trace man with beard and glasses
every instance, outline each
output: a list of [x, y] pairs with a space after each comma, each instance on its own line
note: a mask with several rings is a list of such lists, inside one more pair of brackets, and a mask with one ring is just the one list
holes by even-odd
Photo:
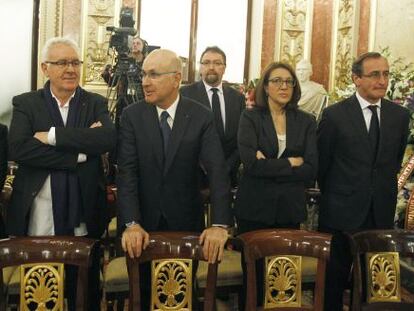
[[245, 106], [245, 99], [243, 95], [231, 87], [223, 85], [222, 80], [226, 67], [226, 55], [220, 48], [216, 46], [207, 47], [201, 55], [200, 62], [200, 72], [201, 80], [190, 85], [182, 87], [180, 91], [182, 96], [188, 97], [212, 109], [214, 116], [215, 127], [219, 136], [224, 153], [231, 182], [233, 187], [237, 185], [237, 173], [240, 163], [240, 158], [237, 146], [237, 138], [238, 126], [241, 113]]

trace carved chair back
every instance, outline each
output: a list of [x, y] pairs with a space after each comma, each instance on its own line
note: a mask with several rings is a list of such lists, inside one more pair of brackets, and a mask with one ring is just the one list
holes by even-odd
[[[49, 237], [18, 237], [0, 240], [0, 271], [9, 266], [21, 265], [20, 296], [20, 308], [23, 310], [34, 310], [63, 310], [64, 291], [63, 264], [78, 266], [76, 310], [87, 310], [88, 268], [91, 264], [91, 255], [97, 241], [81, 237], [59, 237], [51, 236]], [[4, 299], [0, 299], [0, 311], [6, 310]], [[0, 277], [0, 295], [3, 295], [3, 279]]]
[[[324, 289], [326, 264], [329, 259], [331, 235], [321, 233], [302, 230], [288, 230], [266, 229], [244, 233], [238, 236], [243, 245], [244, 258], [247, 269], [247, 286], [246, 311], [262, 310], [256, 306], [257, 299], [256, 272], [255, 262], [260, 259], [264, 259], [265, 272], [264, 283], [264, 288], [265, 298], [263, 304], [265, 310], [323, 310]], [[301, 301], [301, 268], [302, 256], [305, 256], [317, 258], [317, 269], [314, 292], [314, 301], [313, 306], [305, 306]]]
[[414, 303], [401, 302], [400, 265], [400, 257], [409, 257], [414, 258], [414, 232], [405, 230], [373, 230], [356, 233], [349, 237], [354, 258], [353, 279], [352, 310], [414, 310]]
[[[139, 264], [147, 262], [151, 262], [151, 310], [193, 310], [192, 301], [192, 288], [194, 277], [194, 264], [201, 260], [205, 261], [202, 250], [202, 246], [199, 243], [199, 234], [190, 232], [152, 232], [150, 235], [150, 244], [142, 253], [140, 257], [132, 259], [127, 255], [127, 263], [130, 285], [129, 310], [141, 311]], [[215, 302], [215, 288], [217, 276], [217, 263], [208, 265], [207, 283], [204, 298], [204, 311], [213, 311]]]

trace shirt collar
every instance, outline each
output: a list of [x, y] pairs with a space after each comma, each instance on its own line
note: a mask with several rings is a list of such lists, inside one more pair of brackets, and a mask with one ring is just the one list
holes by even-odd
[[61, 105], [62, 103], [55, 95], [52, 90], [50, 87], [50, 89], [52, 97], [56, 100], [59, 107], [60, 108], [68, 108], [70, 101], [75, 95], [76, 91], [74, 92], [73, 93], [64, 104], [63, 106]]
[[178, 95], [176, 99], [167, 109], [163, 109], [157, 106], [156, 106], [159, 119], [163, 111], [167, 111], [172, 120], [174, 121], [177, 108], [179, 100], [180, 100], [180, 96]]
[[356, 96], [362, 109], [368, 108], [368, 106], [375, 105], [379, 108], [381, 108], [381, 99], [379, 99], [376, 103], [372, 104], [365, 99], [356, 91]]
[[213, 88], [217, 88], [219, 90], [219, 94], [220, 92], [223, 93], [223, 89], [222, 82], [217, 86], [211, 86], [207, 84], [203, 79], [202, 81], [205, 87], [207, 93]]

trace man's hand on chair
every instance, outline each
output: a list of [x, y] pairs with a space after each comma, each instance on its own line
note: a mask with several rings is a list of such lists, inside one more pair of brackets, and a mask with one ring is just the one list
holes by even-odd
[[134, 224], [125, 229], [122, 236], [122, 247], [124, 251], [128, 253], [128, 255], [132, 258], [136, 257], [137, 258], [141, 256], [142, 250], [145, 250], [149, 243], [149, 234], [138, 224]]
[[203, 250], [204, 256], [208, 261], [210, 263], [214, 263], [217, 261], [221, 261], [223, 256], [224, 248], [226, 242], [228, 238], [228, 233], [226, 229], [222, 227], [217, 227], [213, 226], [213, 227], [208, 228], [203, 231], [200, 237], [200, 242], [203, 246]]

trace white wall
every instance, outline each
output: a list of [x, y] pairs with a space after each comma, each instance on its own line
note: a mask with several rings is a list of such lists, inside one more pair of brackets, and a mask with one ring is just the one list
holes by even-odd
[[389, 47], [393, 58], [403, 57], [406, 62], [414, 62], [414, 0], [400, 0], [396, 1], [384, 0], [377, 0], [377, 10], [375, 26], [375, 33], [373, 50], [378, 51], [382, 48]]
[[255, 78], [259, 78], [261, 73], [261, 66], [262, 44], [263, 20], [264, 4], [264, 0], [253, 0], [252, 17], [251, 35], [250, 50], [250, 54], [249, 77], [249, 81]]
[[31, 84], [32, 23], [33, 0], [0, 0], [0, 37], [2, 41], [0, 47], [0, 65], [2, 77], [0, 84], [0, 122], [8, 125], [11, 117], [11, 100], [13, 96], [30, 90]]

